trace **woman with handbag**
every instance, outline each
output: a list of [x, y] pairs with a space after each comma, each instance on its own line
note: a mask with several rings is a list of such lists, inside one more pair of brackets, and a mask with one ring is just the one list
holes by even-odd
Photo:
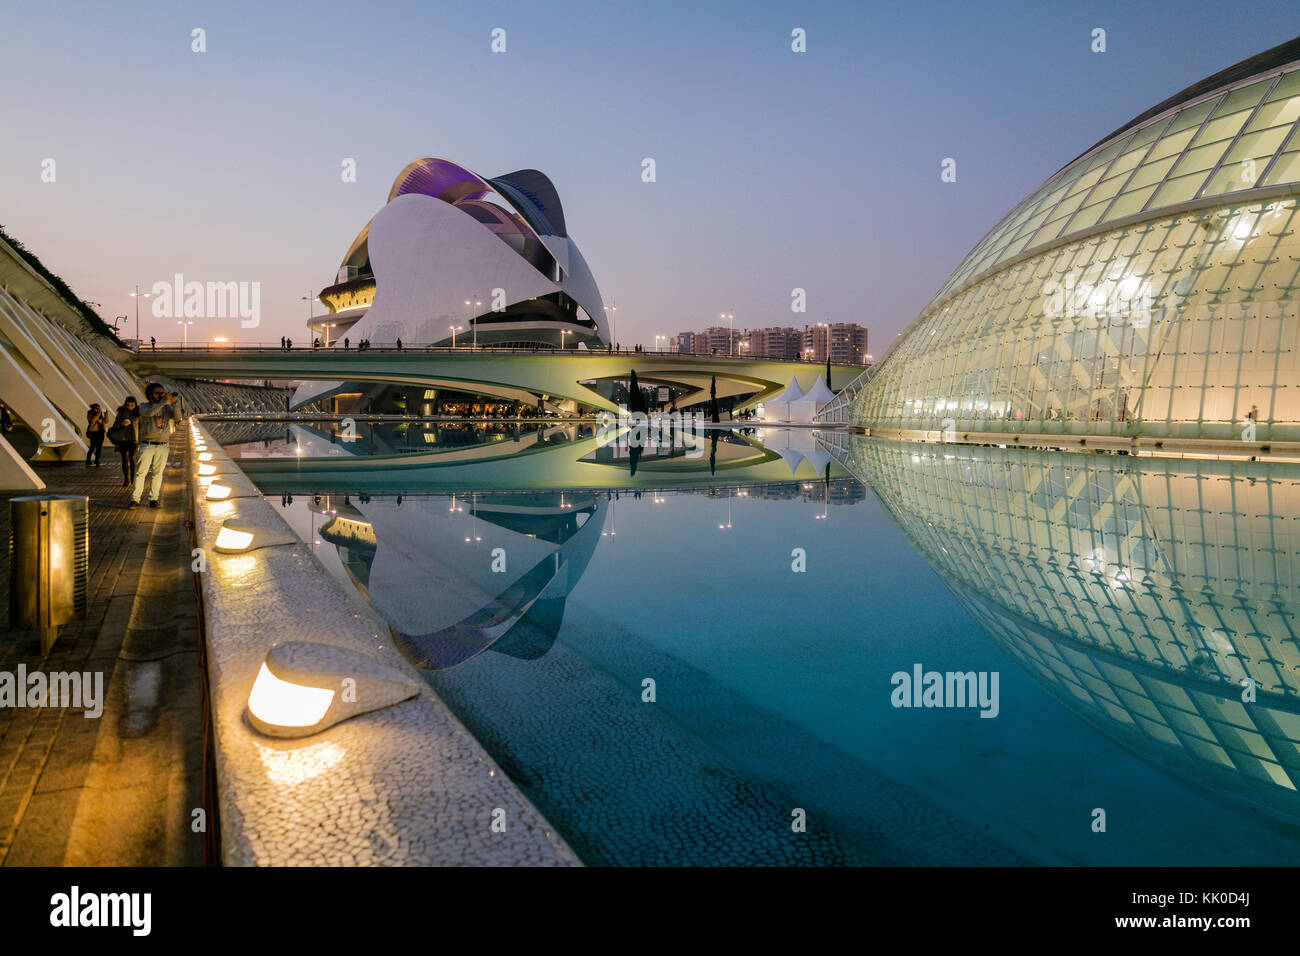
[[138, 447], [140, 413], [138, 403], [134, 396], [127, 396], [122, 405], [117, 410], [113, 426], [108, 433], [109, 438], [122, 456], [122, 465], [124, 478], [123, 487], [128, 487], [134, 482], [136, 475], [136, 458]]

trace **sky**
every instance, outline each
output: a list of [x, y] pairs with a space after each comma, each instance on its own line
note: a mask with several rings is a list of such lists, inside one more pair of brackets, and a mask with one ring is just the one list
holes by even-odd
[[[1207, 75], [1300, 34], [1294, 2], [873, 3], [695, 2], [265, 2], [23, 3], [5, 9], [0, 80], [7, 102], [0, 140], [0, 223], [109, 320], [127, 314], [124, 336], [134, 334], [134, 290], [182, 274], [187, 281], [260, 283], [260, 325], [206, 317], [187, 330], [191, 340], [307, 340], [308, 297], [330, 283], [353, 237], [383, 205], [395, 175], [423, 155], [449, 158], [487, 177], [530, 166], [544, 171], [558, 187], [569, 232], [590, 265], [606, 303], [618, 303], [616, 337], [625, 345], [707, 326], [729, 311], [737, 329], [854, 321], [867, 327], [876, 355], [911, 321], [975, 243], [1012, 206], [1083, 150], [1148, 107]], [[175, 320], [153, 317], [145, 302], [140, 335], [179, 341]], [[807, 312], [792, 312], [792, 290], [804, 289]], [[956, 182], [941, 181], [941, 163], [955, 159]], [[1106, 52], [1091, 51], [1096, 28], [1105, 30]], [[793, 30], [805, 30], [806, 52], [793, 51]], [[505, 53], [490, 49], [497, 28], [505, 30]], [[644, 159], [654, 159], [655, 182], [642, 181]], [[356, 182], [343, 181], [346, 160], [355, 160]], [[204, 51], [194, 51], [194, 29], [203, 30]]]

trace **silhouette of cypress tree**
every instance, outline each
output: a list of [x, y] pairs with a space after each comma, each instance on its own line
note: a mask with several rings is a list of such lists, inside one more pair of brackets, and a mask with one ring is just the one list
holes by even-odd
[[644, 413], [647, 411], [647, 407], [644, 396], [640, 388], [635, 370], [632, 370], [630, 374], [629, 397], [629, 413], [639, 412]]

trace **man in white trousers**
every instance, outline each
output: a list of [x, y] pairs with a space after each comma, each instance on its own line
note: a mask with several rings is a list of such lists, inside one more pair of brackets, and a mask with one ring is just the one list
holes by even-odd
[[161, 384], [153, 381], [145, 389], [146, 402], [140, 406], [139, 433], [140, 446], [136, 462], [136, 477], [129, 509], [139, 508], [147, 478], [150, 482], [149, 508], [162, 507], [159, 498], [174, 425], [180, 418], [176, 405], [178, 398], [176, 393], [168, 394]]

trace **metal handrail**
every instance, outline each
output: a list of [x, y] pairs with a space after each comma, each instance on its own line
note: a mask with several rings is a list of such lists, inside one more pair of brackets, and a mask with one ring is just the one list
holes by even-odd
[[[165, 342], [150, 346], [135, 346], [131, 350], [135, 355], [145, 356], [155, 353], [188, 353], [211, 354], [281, 352], [288, 354], [327, 352], [333, 354], [363, 352], [379, 352], [387, 354], [398, 354], [407, 352], [447, 354], [476, 353], [562, 356], [569, 357], [593, 357], [602, 355], [676, 357], [746, 361], [773, 361], [822, 366], [826, 360], [782, 357], [765, 354], [737, 354], [723, 355], [693, 352], [680, 352], [663, 349], [619, 349], [497, 348], [486, 346], [461, 346], [403, 345], [400, 349], [393, 345], [340, 348], [336, 342], [327, 347], [295, 344], [287, 349], [276, 343], [200, 343], [190, 344]], [[836, 362], [832, 360], [832, 366], [867, 369], [871, 363]]]

